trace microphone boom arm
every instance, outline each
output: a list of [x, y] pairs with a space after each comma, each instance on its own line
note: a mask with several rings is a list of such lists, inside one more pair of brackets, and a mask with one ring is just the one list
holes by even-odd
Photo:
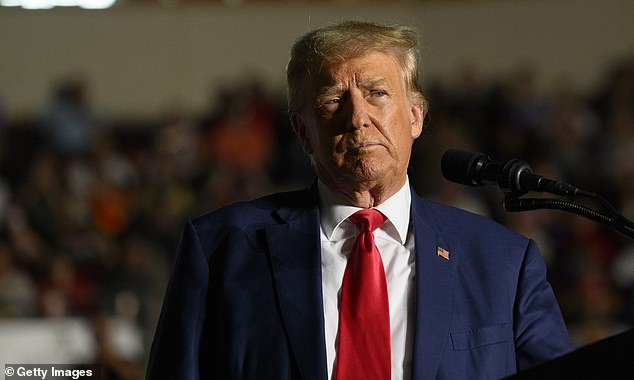
[[[610, 215], [594, 210], [576, 203], [561, 199], [545, 198], [520, 198], [516, 195], [507, 193], [503, 204], [505, 211], [514, 212], [528, 211], [540, 209], [557, 209], [572, 212], [576, 214], [600, 223], [621, 234], [634, 240], [634, 223], [617, 213], [611, 205], [601, 198], [603, 204], [607, 203], [610, 210]], [[583, 195], [594, 195], [590, 193], [579, 192]]]
[[[502, 164], [493, 161], [485, 154], [451, 149], [445, 152], [441, 161], [441, 173], [449, 181], [473, 187], [489, 185], [496, 185], [505, 193], [504, 209], [511, 212], [526, 211], [540, 209], [557, 209], [571, 212], [600, 223], [634, 240], [634, 223], [623, 216], [605, 199], [597, 194], [581, 190], [565, 182], [553, 180], [534, 174], [529, 164], [521, 159], [511, 159]], [[531, 191], [544, 192], [565, 197], [570, 196], [583, 197], [591, 199], [602, 206], [603, 211], [597, 211], [564, 199], [542, 198], [519, 198]]]

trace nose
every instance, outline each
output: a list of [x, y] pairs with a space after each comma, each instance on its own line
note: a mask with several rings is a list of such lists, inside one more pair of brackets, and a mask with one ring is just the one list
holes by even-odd
[[370, 125], [369, 111], [367, 102], [361, 94], [352, 93], [349, 98], [349, 105], [348, 103], [349, 110], [348, 129], [358, 129], [366, 127]]

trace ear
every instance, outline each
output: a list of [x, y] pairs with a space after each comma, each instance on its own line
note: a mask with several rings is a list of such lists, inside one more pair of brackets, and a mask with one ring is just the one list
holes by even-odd
[[427, 102], [423, 100], [424, 101], [412, 103], [410, 108], [410, 113], [411, 123], [410, 125], [412, 138], [414, 139], [418, 138], [421, 134], [423, 129], [423, 122], [427, 109]]
[[313, 151], [308, 134], [308, 128], [301, 115], [295, 112], [290, 115], [290, 119], [291, 125], [294, 131], [298, 138], [303, 149], [306, 154], [311, 155]]

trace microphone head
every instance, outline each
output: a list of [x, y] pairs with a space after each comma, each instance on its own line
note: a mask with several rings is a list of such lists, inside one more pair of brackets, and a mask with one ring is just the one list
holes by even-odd
[[481, 186], [477, 178], [482, 167], [489, 160], [487, 156], [481, 153], [475, 153], [459, 150], [452, 149], [445, 152], [441, 160], [441, 170], [443, 177], [449, 181], [469, 186]]

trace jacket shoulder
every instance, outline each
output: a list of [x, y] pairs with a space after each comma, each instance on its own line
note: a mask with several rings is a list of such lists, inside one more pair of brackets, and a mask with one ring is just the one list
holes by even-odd
[[275, 211], [284, 208], [309, 208], [317, 204], [316, 198], [309, 189], [291, 191], [275, 193], [251, 200], [234, 202], [191, 219], [191, 223], [197, 230], [217, 227], [221, 225], [235, 227], [249, 225], [256, 223], [268, 223], [276, 221]]
[[498, 244], [506, 243], [512, 245], [520, 245], [524, 246], [528, 244], [529, 239], [494, 220], [484, 216], [480, 215], [461, 209], [424, 198], [418, 197], [416, 203], [426, 222], [431, 224], [441, 231], [449, 233], [453, 237], [463, 240], [473, 241], [474, 240], [487, 241]]

